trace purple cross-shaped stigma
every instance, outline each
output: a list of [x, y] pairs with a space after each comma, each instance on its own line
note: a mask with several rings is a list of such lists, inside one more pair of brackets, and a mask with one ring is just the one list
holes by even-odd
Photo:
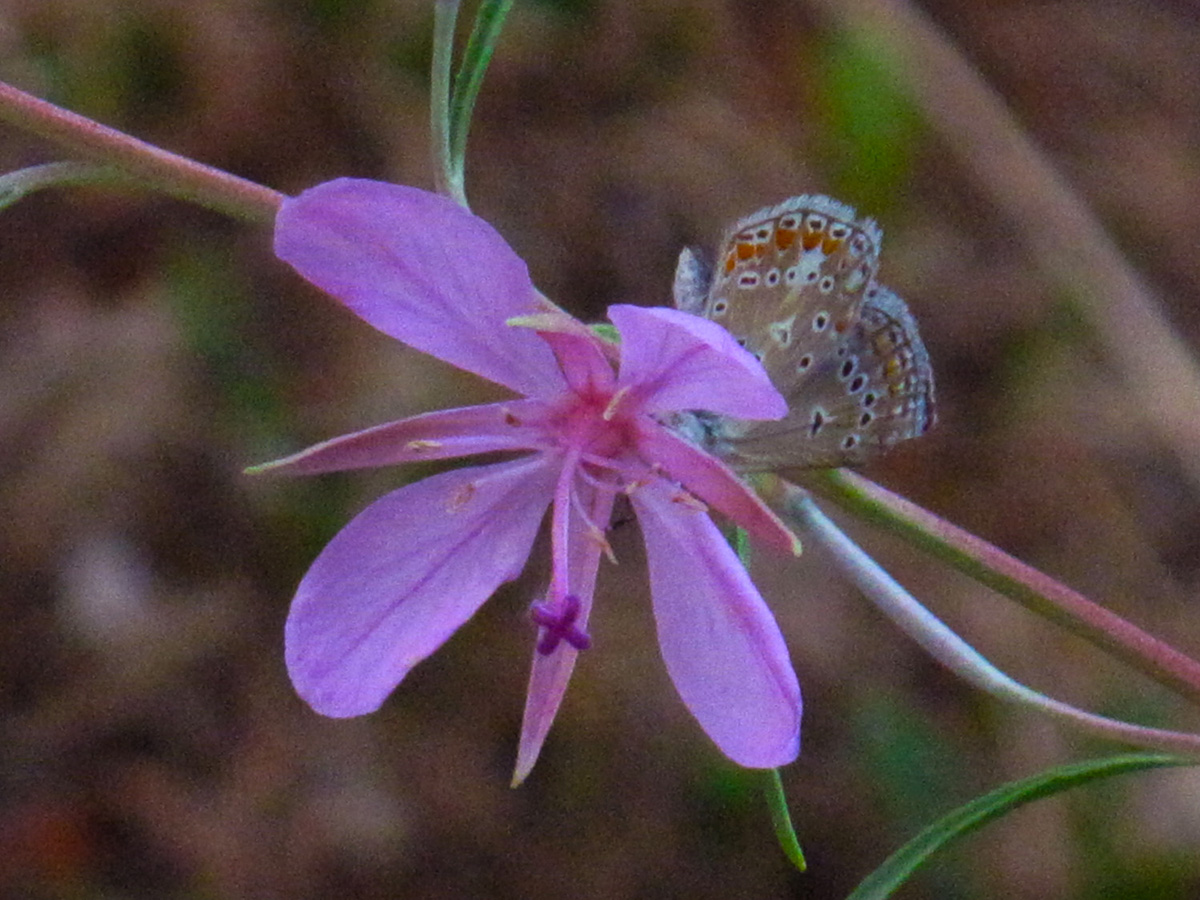
[[579, 651], [588, 649], [592, 642], [587, 633], [576, 625], [581, 609], [580, 599], [573, 594], [565, 596], [559, 604], [535, 603], [531, 609], [531, 617], [534, 623], [545, 630], [536, 647], [538, 653], [544, 656], [551, 654], [563, 640]]

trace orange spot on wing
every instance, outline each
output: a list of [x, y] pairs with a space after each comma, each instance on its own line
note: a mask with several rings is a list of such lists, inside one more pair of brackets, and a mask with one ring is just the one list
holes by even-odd
[[775, 239], [776, 246], [779, 251], [783, 251], [789, 248], [795, 241], [798, 235], [797, 230], [780, 228], [776, 230]]
[[813, 233], [809, 232], [804, 234], [802, 238], [802, 246], [807, 251], [815, 249], [821, 242], [823, 236], [819, 233]]
[[825, 237], [822, 243], [823, 252], [828, 255], [833, 253], [842, 245], [843, 241], [840, 239]]

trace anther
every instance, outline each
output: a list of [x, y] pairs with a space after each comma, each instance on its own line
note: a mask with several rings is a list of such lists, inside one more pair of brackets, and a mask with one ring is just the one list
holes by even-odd
[[617, 409], [625, 395], [628, 393], [629, 387], [623, 387], [615, 392], [602, 415], [603, 421], [611, 421], [616, 414]]

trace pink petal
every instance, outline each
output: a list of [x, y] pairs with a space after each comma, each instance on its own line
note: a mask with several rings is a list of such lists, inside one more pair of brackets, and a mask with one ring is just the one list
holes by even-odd
[[[534, 651], [529, 685], [513, 782], [514, 786], [520, 784], [532, 770], [561, 703], [579, 652], [564, 640], [552, 654], [544, 655]], [[569, 573], [571, 592], [581, 600], [581, 608], [578, 624], [580, 628], [586, 629], [592, 604], [597, 573], [602, 547], [591, 535], [586, 524], [576, 510], [572, 510], [571, 521]], [[608, 523], [613, 505], [613, 494], [597, 496], [591, 490], [592, 500], [586, 504], [592, 521], [602, 528]]]
[[250, 473], [277, 473], [291, 475], [305, 475], [428, 460], [446, 459], [497, 451], [543, 449], [551, 446], [544, 425], [547, 409], [542, 400], [517, 399], [500, 403], [439, 411], [384, 424], [327, 440], [287, 457], [252, 467]]
[[799, 686], [776, 622], [737, 558], [708, 516], [687, 504], [672, 500], [673, 489], [661, 480], [631, 494], [645, 541], [659, 642], [667, 669], [682, 699], [708, 735], [728, 757], [741, 766], [771, 769], [791, 762], [798, 755], [801, 702]]
[[698, 498], [727, 516], [755, 538], [792, 555], [799, 555], [801, 548], [799, 539], [736, 473], [719, 460], [649, 419], [639, 422], [638, 449], [643, 459], [660, 467], [675, 480], [681, 483]]
[[410, 669], [442, 644], [502, 584], [520, 573], [552, 495], [556, 474], [554, 459], [539, 455], [514, 461], [442, 473], [400, 489], [373, 503], [348, 524], [320, 554], [300, 584], [285, 626], [285, 656], [295, 689], [317, 712], [338, 718], [375, 711]]
[[[575, 648], [564, 642], [549, 655], [543, 655], [534, 650], [516, 763], [512, 780], [512, 787], [519, 786], [528, 776], [535, 764], [559, 708], [579, 654]], [[580, 619], [581, 625], [590, 608], [593, 591], [589, 591]]]
[[755, 357], [737, 344], [731, 335], [716, 323], [673, 309], [616, 305], [609, 307], [608, 316], [620, 332], [622, 339], [619, 385], [636, 389], [650, 413], [690, 409], [706, 410], [743, 419], [778, 419], [787, 414], [787, 405]]
[[612, 365], [606, 356], [601, 341], [591, 334], [557, 332], [538, 332], [554, 352], [566, 383], [573, 392], [586, 398], [612, 394], [616, 379]]
[[560, 390], [563, 381], [550, 351], [532, 331], [506, 326], [506, 319], [543, 311], [524, 263], [490, 225], [446, 198], [407, 186], [345, 178], [319, 185], [284, 201], [276, 219], [275, 252], [308, 280], [330, 294], [374, 327], [420, 350], [526, 395], [547, 396]]

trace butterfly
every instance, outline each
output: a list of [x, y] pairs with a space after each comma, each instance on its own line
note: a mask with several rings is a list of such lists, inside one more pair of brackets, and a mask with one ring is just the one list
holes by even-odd
[[882, 231], [871, 218], [857, 219], [854, 208], [825, 196], [803, 194], [740, 219], [727, 231], [711, 264], [700, 251], [686, 247], [680, 255], [673, 286], [675, 307], [721, 324], [759, 361], [790, 407], [786, 417], [776, 421], [740, 420], [698, 411], [676, 415], [669, 425], [742, 472], [767, 471], [791, 467], [833, 467], [863, 463], [899, 442], [926, 433], [935, 422], [933, 372], [915, 320], [900, 296], [876, 282]]

